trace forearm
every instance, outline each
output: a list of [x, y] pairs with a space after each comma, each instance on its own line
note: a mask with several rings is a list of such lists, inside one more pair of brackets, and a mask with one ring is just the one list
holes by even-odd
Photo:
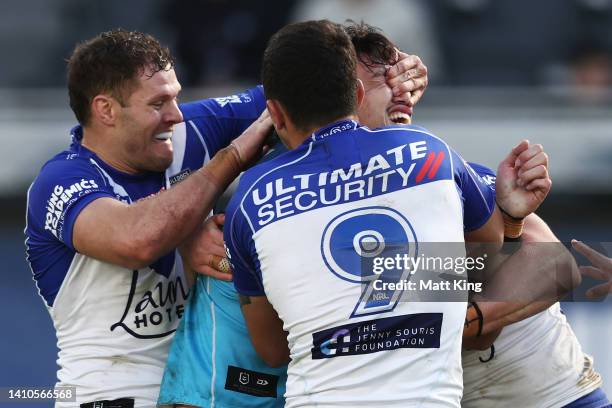
[[139, 237], [141, 249], [150, 254], [150, 258], [154, 260], [175, 248], [196, 229], [210, 211], [216, 199], [225, 188], [240, 172], [240, 163], [234, 148], [230, 146], [219, 151], [208, 164], [188, 177], [169, 191], [164, 191], [154, 197], [140, 201], [128, 207], [119, 225], [123, 226], [123, 233], [135, 237]]
[[482, 335], [492, 333], [510, 324], [515, 323], [543, 311], [562, 298], [570, 291], [579, 284], [579, 274], [572, 256], [558, 240], [542, 220], [534, 214], [526, 220], [522, 243], [510, 244], [521, 247], [500, 265], [496, 271], [485, 278], [484, 291], [472, 298], [479, 306], [483, 316]]
[[149, 265], [175, 248], [193, 232], [209, 212], [216, 198], [225, 187], [240, 171], [240, 161], [234, 146], [222, 150], [203, 168], [195, 172], [169, 191], [164, 191], [130, 205], [111, 198], [101, 198], [92, 202], [83, 209], [76, 220], [73, 231], [73, 245], [78, 252], [100, 260], [133, 269], [138, 269]]

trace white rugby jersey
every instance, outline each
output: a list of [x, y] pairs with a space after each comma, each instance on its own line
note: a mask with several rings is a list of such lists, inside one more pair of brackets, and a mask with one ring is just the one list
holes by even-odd
[[547, 310], [520, 322], [504, 327], [500, 335], [494, 343], [495, 351], [492, 359], [489, 351], [463, 351], [464, 383], [464, 394], [461, 406], [467, 408], [511, 407], [540, 408], [562, 407], [599, 388], [602, 383], [601, 376], [594, 370], [592, 358], [584, 353], [577, 339], [561, 310], [558, 302]]
[[[39, 292], [46, 304], [57, 332], [59, 353], [58, 386], [76, 386], [77, 403], [133, 397], [136, 407], [155, 407], [170, 341], [181, 317], [188, 292], [179, 255], [174, 250], [144, 269], [131, 270], [94, 259], [76, 252], [72, 243], [72, 229], [79, 212], [98, 197], [110, 197], [130, 204], [158, 192], [187, 177], [189, 173], [201, 167], [216, 151], [225, 146], [259, 116], [265, 105], [262, 89], [258, 87], [235, 96], [180, 105], [186, 122], [175, 126], [173, 137], [173, 161], [166, 173], [125, 174], [104, 163], [97, 155], [81, 145], [82, 131], [80, 127], [73, 128], [73, 142], [69, 149], [57, 155], [45, 164], [29, 190], [26, 235], [27, 254]], [[73, 407], [76, 403], [57, 403], [56, 407]]]
[[[464, 385], [464, 394], [461, 406], [465, 408], [516, 407], [534, 408], [541, 407], [551, 408], [564, 406], [597, 389], [602, 383], [601, 376], [593, 369], [593, 359], [582, 351], [580, 344], [561, 310], [558, 302], [548, 309], [527, 319], [505, 327], [494, 343], [494, 352], [492, 357], [490, 351], [463, 351]], [[495, 183], [495, 175], [493, 171], [481, 165], [470, 163], [471, 167], [494, 189]]]
[[245, 173], [226, 213], [225, 239], [234, 272], [234, 282], [238, 293], [250, 296], [267, 296], [287, 329], [291, 358], [289, 366], [286, 397], [287, 407], [315, 406], [319, 407], [356, 406], [381, 407], [458, 407], [462, 393], [461, 340], [466, 308], [465, 298], [461, 297], [455, 302], [421, 302], [408, 290], [380, 289], [375, 283], [394, 283], [426, 280], [431, 271], [418, 271], [412, 276], [403, 269], [385, 271], [378, 276], [372, 272], [374, 259], [406, 254], [414, 258], [419, 251], [419, 242], [463, 242], [464, 231], [479, 228], [489, 219], [494, 207], [493, 193], [476, 174], [468, 170], [464, 161], [441, 140], [417, 127], [390, 127], [372, 131], [351, 121], [341, 121], [316, 132], [299, 147]]

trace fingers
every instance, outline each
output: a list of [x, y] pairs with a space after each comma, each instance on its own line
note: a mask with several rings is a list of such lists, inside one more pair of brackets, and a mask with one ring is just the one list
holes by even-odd
[[233, 277], [231, 271], [227, 273], [223, 272], [221, 272], [215, 269], [205, 265], [197, 269], [195, 269], [197, 273], [203, 275], [211, 277], [217, 279], [225, 281], [232, 281]]
[[517, 181], [517, 185], [521, 187], [529, 185], [533, 181], [537, 179], [548, 179], [548, 173], [547, 168], [543, 165], [539, 165], [539, 166], [523, 172], [519, 174]]
[[394, 65], [387, 70], [386, 76], [388, 85], [393, 91], [393, 96], [399, 96], [408, 92], [413, 92], [417, 90], [424, 90], [428, 84], [427, 68], [418, 56], [414, 55], [409, 55], [398, 51], [399, 60]]
[[[543, 166], [548, 169], [549, 163], [549, 157], [545, 152], [541, 151], [530, 158], [525, 162], [522, 163], [518, 171], [518, 176], [520, 177], [522, 173], [538, 166]], [[519, 155], [519, 159], [521, 162], [523, 154]]]
[[596, 299], [601, 298], [608, 295], [608, 294], [612, 292], [612, 281], [608, 282], [600, 285], [598, 285], [590, 289], [586, 292], [587, 297], [591, 299]]
[[502, 162], [500, 165], [504, 165], [507, 167], [515, 167], [518, 156], [529, 148], [529, 140], [523, 140], [514, 147], [508, 155]]
[[262, 112], [262, 113], [258, 119], [254, 122], [238, 137], [231, 142], [231, 144], [236, 150], [243, 168], [250, 162], [261, 154], [264, 142], [273, 125], [270, 115], [267, 109]]
[[573, 239], [571, 242], [574, 249], [578, 252], [585, 256], [593, 265], [601, 269], [607, 273], [612, 275], [612, 259], [611, 259], [597, 251], [593, 249], [589, 246], [580, 241]]
[[609, 278], [608, 274], [604, 272], [598, 268], [591, 266], [581, 266], [579, 269], [580, 273], [584, 276], [599, 280], [608, 280]]
[[408, 105], [412, 107], [412, 106], [416, 105], [423, 95], [424, 93], [424, 89], [420, 89], [420, 90], [413, 91], [410, 97], [410, 102]]
[[529, 145], [527, 149], [518, 154], [517, 160], [515, 162], [515, 167], [522, 167], [522, 165], [526, 163], [540, 154], [543, 154], [547, 161], [548, 159], [547, 155], [543, 151], [543, 146], [540, 144], [532, 144], [534, 145]]
[[[214, 253], [218, 253], [218, 248], [224, 248], [224, 241], [222, 227], [222, 223], [220, 227], [216, 222], [212, 221], [205, 226], [205, 229], [201, 232], [201, 236], [199, 240], [197, 245], [205, 249]], [[220, 254], [224, 254], [224, 251], [221, 251]], [[212, 250], [214, 246], [214, 252]]]
[[537, 179], [528, 184], [525, 188], [528, 191], [541, 190], [547, 194], [550, 190], [552, 185], [552, 180], [548, 177], [545, 178]]
[[221, 213], [220, 214], [216, 214], [212, 216], [209, 218], [214, 225], [219, 229], [222, 230], [223, 228], [224, 223], [225, 219], [225, 214]]

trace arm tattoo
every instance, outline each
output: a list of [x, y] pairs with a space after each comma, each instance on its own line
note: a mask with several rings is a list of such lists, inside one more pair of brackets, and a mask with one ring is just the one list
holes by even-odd
[[239, 299], [240, 305], [241, 307], [245, 305], [251, 304], [251, 300], [249, 296], [246, 296], [239, 294]]

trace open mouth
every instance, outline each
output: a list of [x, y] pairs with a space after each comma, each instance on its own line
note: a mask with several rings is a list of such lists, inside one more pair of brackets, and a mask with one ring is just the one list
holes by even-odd
[[406, 113], [398, 111], [396, 111], [389, 114], [389, 118], [394, 124], [407, 125], [411, 124], [411, 116]]
[[162, 141], [166, 141], [171, 139], [172, 135], [172, 131], [165, 131], [167, 132], [162, 132], [155, 135], [154, 138], [157, 140]]

